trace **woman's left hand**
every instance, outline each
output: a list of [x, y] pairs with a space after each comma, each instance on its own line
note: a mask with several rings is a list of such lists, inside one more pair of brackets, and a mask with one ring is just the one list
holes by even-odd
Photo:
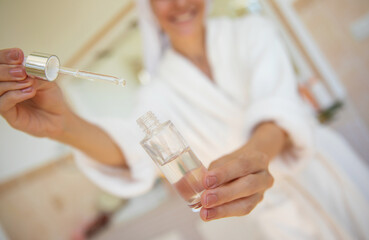
[[213, 220], [226, 217], [237, 216], [241, 216], [249, 214], [263, 198], [264, 192], [273, 185], [274, 180], [268, 170], [269, 160], [268, 155], [249, 147], [247, 143], [245, 146], [238, 150], [215, 161], [211, 164], [203, 180], [203, 184], [206, 188], [201, 197], [202, 208], [200, 214], [201, 218], [205, 221]]

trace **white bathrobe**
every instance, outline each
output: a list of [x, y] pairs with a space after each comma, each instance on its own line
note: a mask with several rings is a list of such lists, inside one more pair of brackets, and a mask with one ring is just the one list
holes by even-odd
[[[287, 132], [293, 143], [293, 150], [283, 156], [279, 156], [272, 161], [270, 169], [275, 179], [275, 185], [266, 192], [264, 199], [248, 217], [257, 223], [264, 239], [363, 239], [369, 236], [369, 211], [367, 201], [359, 192], [354, 184], [337, 165], [333, 157], [348, 157], [345, 161], [360, 162], [360, 160], [343, 140], [333, 132], [318, 125], [307, 111], [299, 97], [293, 71], [285, 50], [280, 42], [276, 31], [270, 22], [257, 16], [234, 20], [226, 19], [213, 19], [206, 24], [207, 52], [214, 79], [212, 81], [184, 57], [169, 48], [165, 53], [159, 66], [157, 74], [152, 83], [142, 89], [136, 110], [129, 119], [117, 119], [105, 117], [93, 121], [107, 132], [121, 148], [130, 166], [131, 175], [121, 169], [104, 166], [76, 150], [76, 161], [83, 172], [95, 183], [109, 192], [124, 197], [132, 197], [149, 191], [157, 177], [157, 170], [152, 161], [139, 144], [144, 135], [134, 121], [148, 111], [153, 111], [161, 121], [171, 120], [187, 141], [190, 146], [205, 166], [222, 156], [235, 150], [246, 143], [254, 128], [263, 121], [273, 121]], [[363, 180], [369, 177], [364, 175]]]

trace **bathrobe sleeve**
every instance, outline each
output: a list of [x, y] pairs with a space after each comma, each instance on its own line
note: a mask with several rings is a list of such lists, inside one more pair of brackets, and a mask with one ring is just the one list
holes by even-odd
[[[314, 153], [313, 134], [314, 119], [308, 112], [306, 107], [298, 94], [297, 82], [292, 65], [288, 57], [287, 51], [281, 41], [278, 33], [272, 23], [261, 17], [256, 16], [248, 19], [238, 21], [238, 27], [243, 29], [238, 32], [240, 38], [244, 43], [239, 51], [240, 62], [247, 65], [242, 66], [248, 79], [248, 98], [249, 104], [245, 113], [246, 127], [247, 134], [250, 136], [257, 125], [263, 122], [272, 121], [280, 127], [288, 134], [293, 146], [290, 151], [284, 154], [281, 161], [273, 161], [283, 169], [290, 172], [293, 165], [297, 168], [307, 159], [311, 158]], [[286, 157], [294, 161], [287, 161]]]
[[151, 98], [149, 94], [156, 91], [151, 87], [145, 87], [145, 90], [140, 91], [139, 98], [135, 111], [131, 114], [129, 118], [124, 119], [118, 118], [109, 118], [89, 119], [89, 121], [104, 130], [115, 142], [122, 152], [126, 159], [129, 166], [129, 170], [117, 167], [113, 167], [100, 163], [83, 152], [77, 149], [73, 149], [75, 160], [80, 170], [95, 184], [111, 194], [126, 198], [134, 197], [147, 192], [151, 189], [157, 177], [158, 173], [156, 166], [141, 146], [140, 143], [144, 136], [141, 129], [136, 125], [136, 119], [148, 111], [159, 112], [158, 105], [156, 101], [158, 98]]

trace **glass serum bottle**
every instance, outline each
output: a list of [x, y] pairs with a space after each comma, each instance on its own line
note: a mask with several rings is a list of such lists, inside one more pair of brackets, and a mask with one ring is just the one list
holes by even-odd
[[202, 179], [206, 171], [206, 169], [189, 147], [171, 121], [166, 122], [161, 124], [152, 112], [148, 112], [137, 120], [138, 125], [143, 129], [146, 134], [145, 138], [140, 143], [157, 165], [168, 180], [193, 211], [197, 211], [202, 207], [201, 202], [201, 195], [204, 190], [202, 183]]

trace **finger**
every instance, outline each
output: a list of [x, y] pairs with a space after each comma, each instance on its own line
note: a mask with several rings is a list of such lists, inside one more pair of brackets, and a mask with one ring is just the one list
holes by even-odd
[[211, 170], [216, 168], [235, 158], [239, 157], [243, 155], [245, 150], [243, 149], [245, 148], [241, 148], [232, 153], [224, 156], [220, 158], [215, 161], [211, 162], [208, 169]]
[[2, 64], [1, 66], [0, 64], [0, 81], [22, 80], [24, 80], [27, 76], [27, 75], [23, 66], [17, 65], [6, 65]]
[[244, 198], [233, 201], [229, 203], [224, 204], [220, 206], [212, 208], [202, 208], [200, 212], [200, 216], [204, 221], [208, 221], [227, 217], [239, 216], [243, 216], [249, 214], [263, 198], [263, 194], [254, 194], [254, 195]]
[[35, 88], [39, 91], [41, 91], [49, 89], [55, 86], [56, 83], [53, 81], [49, 82], [51, 81], [44, 80], [33, 78], [35, 81]]
[[0, 97], [5, 93], [9, 91], [16, 90], [18, 90], [26, 88], [32, 85], [33, 83], [32, 79], [26, 79], [26, 80], [14, 82], [0, 82]]
[[227, 184], [222, 185], [214, 189], [206, 190], [201, 196], [201, 202], [204, 207], [209, 208], [219, 206], [226, 203], [253, 195], [259, 192], [263, 192], [267, 189], [271, 187], [273, 183], [273, 178], [268, 171], [263, 171], [256, 174], [250, 174], [244, 177], [238, 179]]
[[0, 50], [0, 64], [12, 64], [16, 65], [18, 64], [22, 64], [22, 63], [24, 59], [24, 54], [22, 50], [18, 48], [11, 48], [9, 49], [4, 49]]
[[36, 94], [36, 89], [32, 86], [20, 90], [8, 91], [0, 97], [0, 114], [4, 114], [16, 105], [16, 104], [31, 98]]
[[251, 153], [245, 153], [234, 155], [229, 155], [225, 157], [230, 160], [226, 161], [221, 158], [216, 161], [223, 161], [224, 164], [220, 165], [213, 169], [209, 169], [209, 170], [205, 175], [203, 179], [203, 185], [207, 188], [214, 188], [233, 180], [247, 175], [249, 174], [258, 172], [267, 168], [268, 162], [265, 154], [260, 153], [255, 151]]
[[211, 163], [208, 168], [208, 170], [211, 170], [226, 164], [226, 163], [230, 161], [235, 157], [233, 157], [234, 155], [232, 154], [228, 154], [230, 155], [226, 155], [212, 162]]

